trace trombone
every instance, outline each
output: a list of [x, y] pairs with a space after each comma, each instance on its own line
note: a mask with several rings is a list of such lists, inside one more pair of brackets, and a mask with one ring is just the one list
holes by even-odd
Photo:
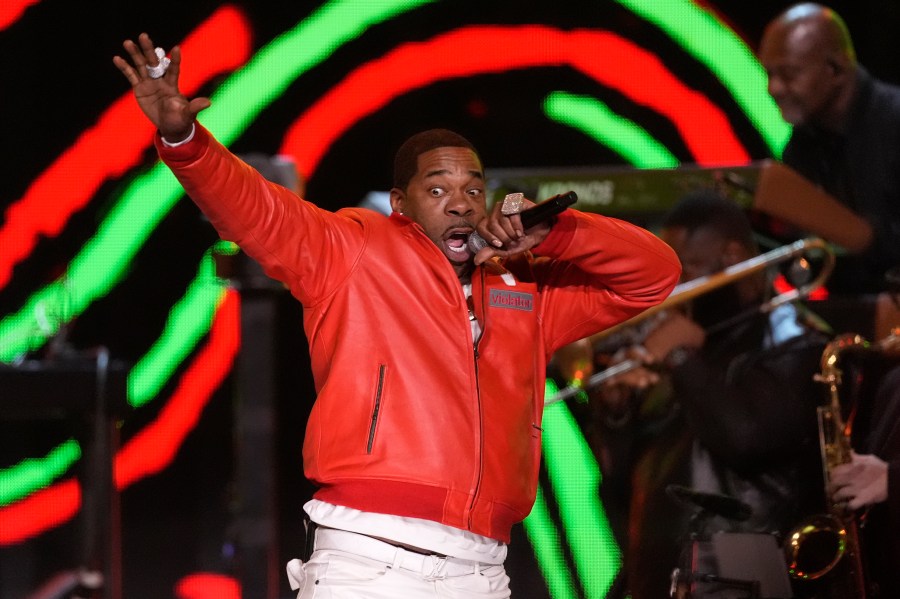
[[[632, 327], [666, 310], [690, 301], [699, 296], [786, 261], [796, 259], [798, 268], [808, 273], [811, 268], [807, 255], [820, 254], [824, 260], [817, 274], [812, 280], [774, 297], [761, 305], [758, 310], [767, 313], [784, 304], [804, 298], [824, 284], [834, 269], [835, 255], [831, 246], [821, 238], [809, 237], [774, 249], [729, 267], [717, 273], [700, 277], [677, 285], [669, 296], [662, 302], [627, 320], [590, 337], [593, 342], [604, 339], [626, 328]], [[614, 377], [642, 365], [638, 360], [626, 360], [593, 375], [579, 385], [570, 385], [560, 390], [554, 395], [545, 399], [545, 406], [570, 398], [587, 389], [593, 388]]]

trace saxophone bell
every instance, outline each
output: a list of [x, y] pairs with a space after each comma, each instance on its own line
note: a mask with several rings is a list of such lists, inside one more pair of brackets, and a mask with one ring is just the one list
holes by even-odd
[[805, 581], [820, 579], [830, 573], [844, 557], [847, 549], [847, 528], [842, 520], [831, 514], [823, 513], [810, 517], [792, 531], [785, 544], [788, 572], [792, 578]]

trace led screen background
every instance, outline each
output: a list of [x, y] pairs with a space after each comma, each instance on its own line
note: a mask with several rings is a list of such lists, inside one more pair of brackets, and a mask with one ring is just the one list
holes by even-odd
[[[130, 414], [123, 422], [117, 479], [123, 493], [125, 589], [158, 585], [150, 597], [172, 593], [175, 583], [193, 572], [216, 569], [215, 542], [185, 542], [153, 531], [196, 527], [187, 537], [214, 539], [228, 509], [200, 510], [201, 503], [226, 504], [233, 449], [229, 431], [238, 298], [214, 277], [209, 252], [217, 237], [157, 164], [150, 144], [153, 133], [136, 112], [125, 82], [111, 62], [125, 38], [147, 30], [160, 45], [184, 44], [184, 89], [213, 96], [214, 107], [200, 118], [237, 152], [292, 153], [308, 181], [307, 198], [333, 209], [358, 203], [369, 191], [388, 188], [392, 150], [412, 132], [437, 125], [457, 129], [477, 144], [488, 168], [570, 166], [673, 166], [678, 163], [719, 163], [775, 156], [786, 131], [764, 94], [728, 77], [747, 67], [764, 22], [788, 3], [566, 1], [549, 5], [513, 2], [383, 2], [281, 3], [157, 2], [150, 7], [116, 2], [81, 5], [64, 1], [12, 2], [0, 9], [0, 64], [4, 180], [0, 190], [0, 359], [7, 362], [47, 353], [47, 339], [64, 337], [78, 351], [101, 345], [135, 366], [129, 379]], [[0, 564], [27, 564], [18, 579], [37, 578], [66, 563], [64, 546], [76, 531], [78, 445], [64, 425], [4, 425], [0, 479]], [[834, 4], [847, 17], [862, 62], [883, 79], [900, 79], [891, 31], [900, 20], [892, 2]], [[283, 431], [284, 469], [298, 476], [299, 431], [310, 394], [308, 379], [284, 374], [285, 416], [297, 432]], [[604, 574], [595, 588], [572, 556], [562, 556], [574, 579], [545, 583], [559, 597], [567, 584], [588, 597], [603, 593]], [[302, 362], [302, 344], [284, 334], [286, 370]], [[285, 329], [297, 325], [298, 314], [285, 306]], [[287, 501], [306, 492], [300, 483], [285, 492]], [[551, 491], [550, 507], [563, 501]]]

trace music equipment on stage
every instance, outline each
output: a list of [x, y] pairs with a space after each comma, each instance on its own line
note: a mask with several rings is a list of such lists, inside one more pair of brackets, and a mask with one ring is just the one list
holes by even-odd
[[788, 534], [785, 545], [789, 574], [799, 581], [817, 580], [829, 575], [828, 588], [837, 593], [830, 596], [848, 599], [866, 599], [866, 587], [858, 527], [855, 516], [844, 505], [831, 501], [829, 491], [831, 473], [835, 466], [849, 462], [851, 458], [850, 432], [844, 422], [840, 400], [841, 371], [838, 365], [841, 353], [852, 347], [865, 347], [869, 343], [857, 334], [846, 334], [837, 337], [826, 346], [821, 359], [821, 372], [815, 375], [815, 380], [827, 384], [829, 389], [829, 403], [817, 408], [820, 448], [828, 511], [805, 519]]
[[113, 464], [118, 442], [118, 422], [127, 410], [127, 377], [129, 369], [124, 363], [110, 358], [106, 348], [100, 348], [95, 355], [69, 355], [64, 358], [41, 360], [28, 360], [14, 364], [0, 364], [1, 414], [5, 421], [36, 421], [61, 420], [70, 423], [81, 446], [84, 463], [79, 475], [82, 489], [82, 504], [80, 518], [81, 537], [77, 556], [78, 566], [47, 581], [32, 597], [53, 598], [70, 597], [72, 590], [92, 599], [121, 599], [121, 540], [118, 493], [113, 479]]
[[[590, 338], [594, 344], [623, 330], [637, 325], [664, 312], [714, 290], [760, 272], [773, 265], [790, 260], [812, 258], [813, 253], [820, 255], [824, 260], [816, 276], [806, 283], [780, 294], [759, 306], [759, 311], [768, 312], [786, 303], [804, 298], [823, 285], [832, 272], [835, 260], [834, 253], [828, 244], [818, 238], [808, 238], [780, 247], [727, 268], [720, 272], [694, 279], [677, 285], [667, 299], [630, 319], [596, 334]], [[595, 387], [612, 378], [642, 365], [638, 360], [626, 360], [593, 375], [579, 385], [566, 387], [544, 401], [546, 405], [567, 399]]]
[[708, 539], [691, 541], [688, 562], [672, 571], [670, 582], [670, 596], [679, 599], [701, 599], [706, 597], [720, 599], [790, 599], [794, 597], [785, 565], [775, 535], [762, 533], [716, 532]]
[[589, 167], [558, 169], [496, 169], [487, 171], [489, 201], [500, 201], [509, 192], [523, 192], [529, 198], [548, 197], [571, 190], [578, 195], [578, 210], [600, 213], [636, 223], [651, 230], [664, 214], [684, 195], [695, 190], [712, 188], [746, 208], [758, 211], [786, 222], [807, 234], [820, 237], [853, 253], [863, 251], [871, 242], [873, 233], [869, 224], [838, 201], [783, 163], [767, 159], [746, 164], [708, 167], [685, 165], [669, 169], [648, 169], [601, 167]]
[[874, 239], [871, 225], [853, 211], [782, 163], [769, 160], [761, 162], [761, 170], [751, 208], [783, 220], [840, 246], [852, 253], [859, 253], [867, 249]]
[[[869, 586], [865, 571], [864, 548], [860, 541], [859, 515], [850, 511], [846, 505], [832, 500], [829, 493], [831, 474], [835, 467], [851, 461], [851, 446], [852, 420], [844, 418], [841, 397], [843, 382], [841, 359], [843, 355], [856, 350], [869, 352], [893, 359], [900, 357], [900, 328], [896, 328], [878, 343], [871, 343], [859, 334], [849, 333], [838, 336], [826, 346], [821, 359], [821, 372], [815, 375], [815, 380], [829, 386], [829, 402], [817, 408], [820, 447], [827, 511], [805, 519], [792, 529], [786, 539], [784, 547], [790, 575], [798, 581], [820, 581], [826, 590], [821, 596], [829, 598], [864, 599], [869, 596]], [[855, 415], [855, 407], [851, 406], [850, 414]]]
[[[527, 232], [531, 228], [541, 223], [550, 222], [555, 217], [577, 201], [577, 195], [573, 192], [569, 191], [544, 200], [528, 209], [518, 212], [523, 230]], [[468, 237], [467, 246], [474, 254], [482, 249], [490, 245], [477, 231], [473, 231]]]

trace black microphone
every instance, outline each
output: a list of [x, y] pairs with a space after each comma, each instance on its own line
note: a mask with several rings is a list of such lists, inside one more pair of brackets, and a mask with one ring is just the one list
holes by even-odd
[[[554, 216], [562, 212], [569, 206], [573, 204], [577, 201], [577, 196], [575, 192], [571, 191], [565, 193], [556, 195], [530, 208], [519, 213], [522, 225], [525, 230], [550, 219]], [[472, 232], [468, 239], [468, 247], [474, 253], [476, 253], [485, 247], [491, 245], [476, 232]]]
[[669, 496], [683, 503], [698, 506], [708, 511], [731, 520], [742, 521], [749, 519], [752, 514], [752, 507], [736, 498], [725, 495], [697, 491], [680, 485], [671, 484], [666, 486], [666, 491]]

